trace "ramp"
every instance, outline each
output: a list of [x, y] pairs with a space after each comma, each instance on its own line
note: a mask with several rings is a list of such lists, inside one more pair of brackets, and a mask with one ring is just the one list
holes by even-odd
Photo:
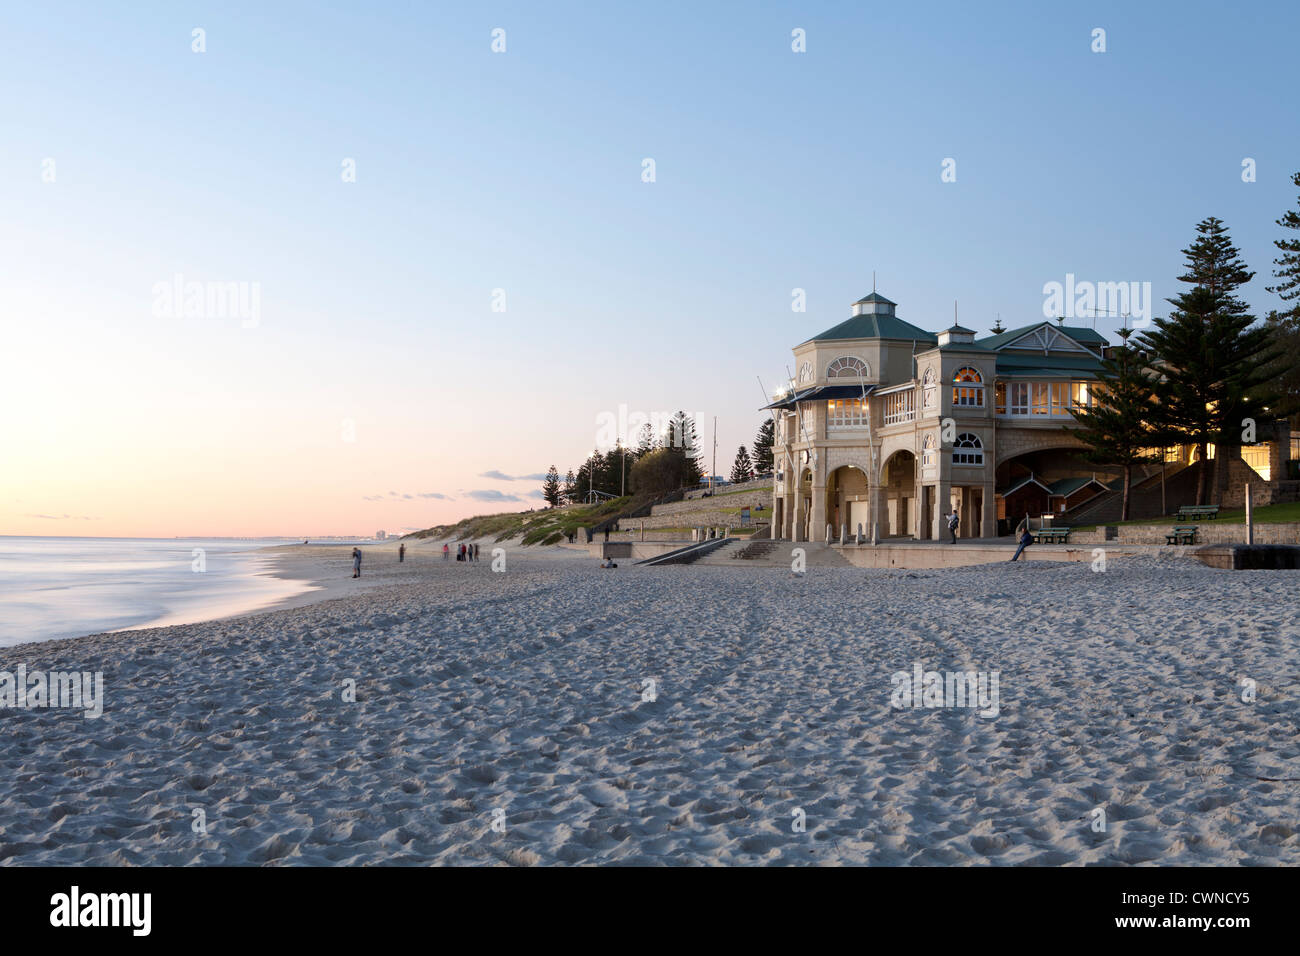
[[656, 566], [674, 564], [689, 564], [729, 543], [733, 543], [737, 540], [733, 538], [716, 538], [694, 543], [655, 557], [649, 558], [636, 562], [637, 566]]

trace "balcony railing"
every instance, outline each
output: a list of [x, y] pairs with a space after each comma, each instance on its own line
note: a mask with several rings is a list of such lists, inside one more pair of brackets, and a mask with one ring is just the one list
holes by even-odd
[[914, 388], [896, 392], [884, 395], [883, 423], [887, 426], [913, 421], [916, 417], [915, 398]]

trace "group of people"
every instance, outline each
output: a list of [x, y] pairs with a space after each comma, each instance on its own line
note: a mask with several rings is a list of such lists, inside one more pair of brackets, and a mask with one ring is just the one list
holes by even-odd
[[[456, 557], [456, 561], [468, 561], [475, 562], [479, 561], [480, 546], [476, 543], [468, 544], [462, 542], [458, 546]], [[448, 560], [450, 552], [449, 544], [444, 544], [443, 549], [443, 559]]]
[[[460, 543], [456, 552], [456, 561], [463, 561], [478, 562], [480, 553], [479, 544]], [[353, 547], [351, 554], [353, 569], [353, 578], [359, 578], [361, 574], [362, 552], [359, 547]], [[399, 563], [404, 563], [406, 550], [406, 545], [402, 542], [397, 550]], [[451, 552], [448, 544], [443, 544], [443, 560], [448, 560]]]

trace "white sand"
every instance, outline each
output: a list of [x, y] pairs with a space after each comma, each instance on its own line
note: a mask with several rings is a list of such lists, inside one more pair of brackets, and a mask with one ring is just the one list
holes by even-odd
[[[918, 573], [815, 567], [804, 577], [741, 567], [600, 568], [559, 548], [510, 553], [506, 573], [491, 573], [489, 542], [477, 567], [442, 561], [428, 542], [413, 548], [401, 569], [371, 548], [362, 590], [345, 598], [238, 619], [5, 648], [0, 668], [104, 670], [107, 702], [102, 720], [58, 710], [0, 711], [0, 860], [6, 863], [341, 863], [1300, 864], [1300, 754], [1296, 730], [1300, 645], [1295, 609], [1296, 572], [1224, 572], [1181, 561], [1115, 560], [1103, 575], [1086, 565], [1030, 562]], [[890, 675], [920, 661], [927, 669], [1000, 671], [1000, 716], [985, 720], [969, 710], [893, 710]], [[345, 550], [304, 566], [353, 586]], [[1258, 681], [1256, 702], [1241, 702], [1241, 677]], [[193, 809], [206, 811], [208, 835], [191, 832]], [[357, 680], [358, 702], [339, 700], [345, 678]], [[641, 701], [644, 679], [657, 681], [657, 701]], [[792, 833], [793, 809], [806, 813], [807, 832]], [[1106, 832], [1092, 831], [1095, 807], [1106, 810]], [[493, 832], [493, 810], [504, 810], [505, 833]]]

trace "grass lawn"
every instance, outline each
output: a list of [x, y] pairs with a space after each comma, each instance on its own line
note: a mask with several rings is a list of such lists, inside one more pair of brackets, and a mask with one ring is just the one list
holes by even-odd
[[771, 486], [760, 486], [753, 488], [743, 489], [735, 491], [717, 492], [712, 496], [716, 498], [742, 494], [769, 493], [773, 490]]
[[[1167, 516], [1145, 519], [1137, 519], [1121, 522], [1114, 522], [1113, 525], [1163, 525], [1186, 524], [1209, 525], [1219, 522], [1244, 523], [1245, 513], [1244, 509], [1220, 510], [1216, 519], [1179, 519], [1174, 516]], [[1254, 519], [1257, 524], [1268, 524], [1300, 522], [1300, 501], [1259, 507], [1254, 508]], [[1095, 526], [1080, 526], [1074, 529], [1078, 531], [1095, 530]]]

